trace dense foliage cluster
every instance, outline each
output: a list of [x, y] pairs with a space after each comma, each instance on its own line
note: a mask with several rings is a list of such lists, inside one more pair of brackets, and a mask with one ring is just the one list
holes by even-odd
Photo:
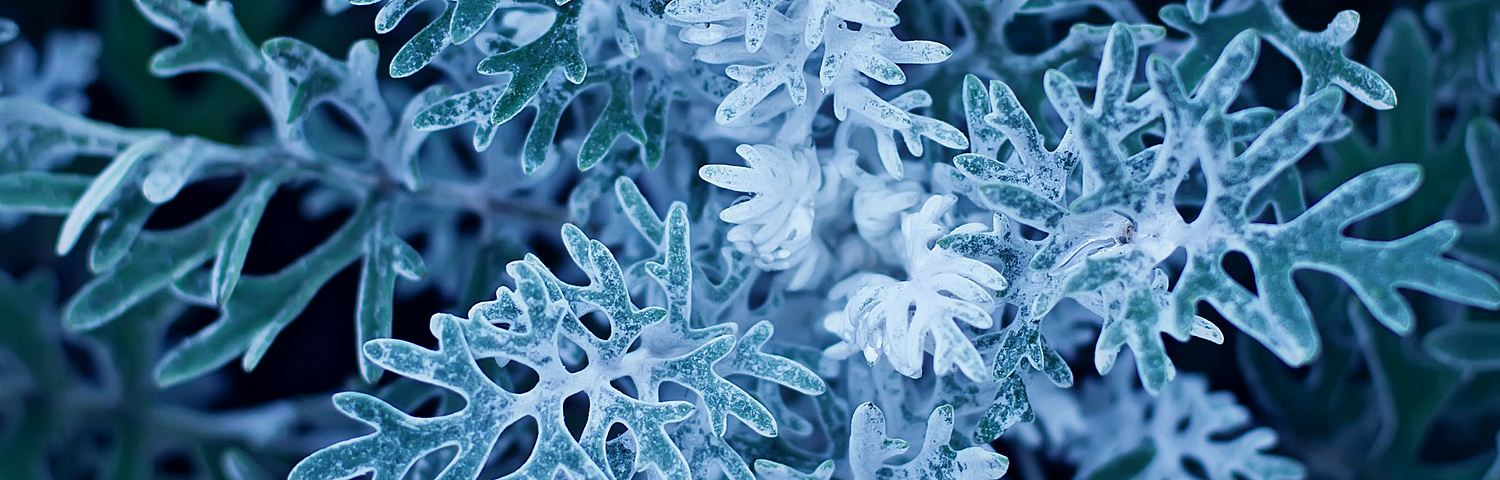
[[[1268, 480], [1312, 478], [1500, 479], [1500, 281], [1500, 122], [1500, 0], [1436, 0], [1415, 11], [1373, 5], [1384, 25], [1359, 40], [1360, 12], [1328, 11], [1319, 30], [1278, 0], [1189, 0], [1152, 11], [1126, 0], [325, 0], [320, 22], [370, 15], [380, 36], [333, 52], [296, 37], [252, 38], [228, 0], [131, 0], [130, 7], [169, 39], [146, 67], [157, 77], [228, 79], [263, 110], [252, 126], [230, 135], [198, 135], [97, 120], [99, 36], [0, 21], [0, 165], [0, 225], [9, 241], [0, 276], [0, 478], [402, 478], [773, 479], [1028, 478]], [[242, 404], [226, 400], [235, 378], [279, 354], [328, 363], [327, 354], [282, 349], [294, 323], [348, 322], [309, 307], [345, 270], [356, 276], [351, 367], [339, 392]], [[267, 235], [306, 235], [277, 221], [277, 202], [290, 197], [299, 218], [335, 225], [304, 251], [265, 253]]]

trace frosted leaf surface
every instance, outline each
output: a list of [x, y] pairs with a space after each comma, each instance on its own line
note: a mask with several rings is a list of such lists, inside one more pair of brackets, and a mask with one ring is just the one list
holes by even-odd
[[[292, 478], [348, 478], [373, 471], [377, 478], [402, 478], [421, 459], [444, 447], [458, 446], [458, 452], [441, 474], [451, 478], [476, 478], [503, 430], [526, 416], [538, 424], [537, 442], [523, 466], [505, 478], [545, 478], [564, 472], [585, 478], [612, 478], [618, 465], [634, 466], [623, 473], [650, 471], [661, 478], [691, 479], [685, 448], [699, 448], [674, 425], [702, 413], [715, 437], [724, 435], [727, 417], [734, 416], [762, 435], [777, 435], [776, 421], [762, 404], [724, 375], [745, 374], [778, 382], [809, 393], [822, 392], [822, 383], [801, 365], [757, 351], [772, 333], [769, 323], [759, 324], [739, 339], [727, 332], [697, 341], [664, 320], [686, 305], [638, 308], [630, 297], [622, 269], [606, 246], [588, 238], [570, 224], [562, 230], [568, 253], [591, 280], [584, 286], [559, 281], [534, 255], [506, 266], [516, 286], [500, 288], [495, 300], [474, 305], [466, 318], [443, 314], [432, 317], [431, 327], [440, 344], [436, 351], [391, 338], [366, 342], [364, 354], [383, 369], [459, 393], [467, 402], [458, 412], [434, 417], [413, 417], [372, 396], [348, 391], [334, 398], [343, 412], [376, 428], [374, 433], [330, 446], [305, 459], [293, 470]], [[480, 371], [478, 359], [520, 363], [537, 373], [538, 385], [522, 393], [510, 392]], [[673, 295], [690, 299], [691, 263], [670, 251], [663, 263], [647, 264], [649, 272]], [[576, 440], [563, 421], [563, 401], [576, 393], [588, 396], [588, 424]], [[675, 204], [662, 224], [662, 242], [685, 247], [688, 242], [685, 206]], [[636, 443], [633, 451], [610, 448], [605, 436], [616, 423], [625, 427]], [[604, 339], [589, 331], [580, 317], [594, 311], [608, 318], [610, 334]], [[700, 403], [660, 398], [666, 383], [687, 388]], [[747, 469], [736, 454], [720, 450], [714, 461]], [[588, 360], [581, 370], [570, 372], [567, 366], [578, 353]], [[610, 382], [630, 382], [632, 395]], [[580, 352], [559, 348], [560, 343], [577, 345]]]
[[935, 371], [941, 376], [955, 367], [971, 378], [980, 381], [988, 379], [989, 374], [978, 352], [965, 334], [961, 324], [983, 329], [992, 326], [991, 311], [998, 306], [994, 292], [1006, 288], [1006, 280], [1000, 273], [984, 263], [957, 255], [932, 243], [945, 232], [938, 219], [954, 205], [954, 197], [932, 197], [925, 201], [920, 210], [903, 218], [901, 231], [905, 240], [903, 262], [908, 279], [903, 281], [875, 273], [858, 274], [843, 281], [833, 289], [834, 298], [848, 298], [844, 309], [830, 315], [825, 322], [829, 329], [872, 362], [884, 354], [896, 370], [909, 377], [920, 377], [926, 345], [931, 344]]
[[[1146, 61], [1148, 92], [1131, 93], [1138, 48], [1126, 27], [1116, 24], [1105, 45], [1092, 105], [1084, 104], [1069, 76], [1053, 70], [1044, 78], [1048, 98], [1070, 130], [1058, 147], [1049, 151], [1005, 84], [992, 83], [990, 112], [984, 117], [1016, 146], [1015, 160], [1005, 161], [967, 154], [954, 160], [966, 176], [979, 182], [972, 192], [979, 202], [1050, 234], [1032, 258], [1030, 267], [1066, 278], [1065, 291], [1078, 298], [1098, 298], [1095, 312], [1106, 318], [1096, 351], [1096, 368], [1108, 371], [1120, 346], [1131, 346], [1148, 391], [1160, 389], [1175, 372], [1159, 338], [1162, 332], [1185, 341], [1190, 335], [1218, 341], [1218, 328], [1195, 315], [1197, 303], [1207, 301], [1235, 325], [1292, 364], [1306, 363], [1318, 352], [1318, 341], [1307, 306], [1290, 281], [1293, 270], [1308, 268], [1331, 272], [1348, 282], [1382, 322], [1400, 332], [1410, 327], [1411, 310], [1393, 289], [1414, 288], [1467, 303], [1489, 305], [1500, 299], [1494, 281], [1440, 255], [1454, 240], [1453, 227], [1442, 223], [1390, 243], [1344, 237], [1341, 228], [1410, 195], [1419, 173], [1406, 166], [1387, 167], [1356, 177], [1301, 215], [1276, 225], [1251, 221], [1251, 199], [1321, 140], [1339, 117], [1342, 95], [1332, 88], [1313, 93], [1268, 124], [1261, 110], [1227, 111], [1259, 53], [1254, 32], [1237, 34], [1191, 88], [1178, 68], [1156, 55]], [[1202, 166], [1208, 188], [1202, 213], [1188, 223], [1179, 214], [1172, 194], [1195, 166]], [[1222, 271], [1221, 259], [1231, 251], [1245, 252], [1254, 267], [1258, 294], [1241, 288]], [[1165, 123], [1164, 144], [1127, 155], [1120, 141], [1157, 119]], [[1188, 265], [1171, 291], [1157, 265], [1178, 248], [1188, 251]], [[1075, 164], [1084, 170], [1081, 197], [1063, 205], [1064, 180]], [[1418, 271], [1359, 260], [1398, 252], [1407, 261], [1418, 259], [1427, 267]], [[1372, 188], [1395, 193], [1375, 200]], [[1031, 307], [1046, 312], [1050, 303]]]
[[150, 66], [152, 73], [161, 76], [172, 76], [188, 72], [215, 72], [229, 77], [254, 94], [269, 111], [284, 111], [285, 92], [278, 90], [282, 82], [278, 78], [281, 73], [274, 69], [246, 35], [234, 17], [232, 5], [224, 0], [211, 0], [202, 6], [187, 0], [135, 0], [137, 8], [156, 26], [178, 38], [180, 42], [159, 51], [152, 57]]
[[986, 479], [999, 478], [1008, 468], [1009, 462], [1007, 458], [990, 450], [986, 445], [956, 450], [948, 444], [955, 423], [953, 406], [943, 405], [934, 410], [928, 420], [923, 442], [914, 459], [894, 466], [886, 463], [890, 458], [905, 453], [910, 445], [906, 440], [887, 438], [886, 419], [882, 411], [872, 404], [866, 403], [857, 408], [852, 419], [849, 457], [854, 479], [864, 480], [907, 478], [960, 479]]
[[823, 185], [822, 168], [813, 149], [802, 148], [790, 152], [771, 145], [741, 145], [735, 150], [746, 163], [744, 167], [729, 165], [707, 165], [699, 169], [699, 175], [708, 183], [727, 189], [751, 194], [722, 211], [719, 219], [737, 225], [727, 232], [727, 238], [740, 251], [756, 259], [759, 267], [773, 269], [785, 269], [805, 256], [814, 232], [814, 208]]
[[1215, 10], [1191, 12], [1184, 5], [1169, 5], [1161, 11], [1162, 21], [1172, 27], [1189, 33], [1194, 40], [1191, 47], [1175, 65], [1191, 80], [1200, 77], [1214, 61], [1215, 52], [1223, 49], [1239, 31], [1253, 31], [1291, 59], [1302, 74], [1301, 94], [1304, 99], [1331, 85], [1344, 90], [1361, 102], [1378, 109], [1388, 109], [1396, 106], [1396, 93], [1387, 82], [1371, 69], [1349, 59], [1343, 54], [1343, 47], [1352, 38], [1360, 20], [1359, 14], [1351, 10], [1340, 11], [1323, 31], [1313, 32], [1300, 29], [1283, 11], [1278, 2], [1255, 0], [1226, 1]]

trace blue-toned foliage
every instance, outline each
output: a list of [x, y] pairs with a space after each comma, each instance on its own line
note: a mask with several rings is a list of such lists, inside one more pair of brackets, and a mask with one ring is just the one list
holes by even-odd
[[[1500, 478], [1493, 428], [1500, 422], [1500, 168], [1500, 0], [1433, 0], [1420, 13], [1348, 2], [1387, 24], [1362, 37], [1355, 9], [1320, 16], [1279, 0], [1189, 0], [1147, 13], [1131, 0], [327, 0], [312, 12], [230, 0], [132, 0], [129, 5], [166, 40], [141, 70], [188, 85], [234, 85], [244, 98], [223, 101], [220, 135], [177, 133], [114, 111], [131, 83], [105, 63], [121, 32], [32, 32], [26, 23], [0, 19], [0, 223], [12, 241], [1, 262], [0, 292], [0, 478], [423, 478], [1102, 479]], [[275, 364], [349, 363], [339, 380], [295, 391], [340, 393], [248, 395]], [[251, 37], [282, 27], [247, 12], [335, 25], [371, 5], [377, 39], [327, 35]], [[202, 113], [152, 105], [188, 125]], [[234, 101], [261, 107], [253, 119], [238, 118]]]

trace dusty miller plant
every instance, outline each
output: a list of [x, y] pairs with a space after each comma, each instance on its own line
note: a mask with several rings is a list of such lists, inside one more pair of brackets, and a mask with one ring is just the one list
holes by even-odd
[[[246, 90], [265, 111], [259, 127], [234, 143], [89, 119], [97, 37], [59, 31], [35, 49], [11, 20], [0, 21], [0, 192], [3, 224], [54, 228], [51, 250], [88, 270], [59, 300], [52, 272], [0, 277], [0, 470], [17, 478], [490, 478], [1044, 478], [1500, 478], [1492, 439], [1438, 461], [1423, 455], [1424, 437], [1470, 419], [1469, 431], [1496, 419], [1500, 334], [1495, 322], [1500, 135], [1491, 110], [1500, 86], [1500, 3], [1448, 0], [1392, 15], [1363, 63], [1350, 58], [1361, 14], [1341, 10], [1320, 31], [1301, 28], [1276, 0], [1191, 0], [1146, 13], [1127, 0], [1059, 0], [363, 0], [323, 2], [328, 13], [373, 9], [374, 30], [401, 45], [385, 62], [374, 39], [330, 53], [293, 37], [250, 39], [227, 0], [132, 0], [136, 12], [173, 39], [149, 61], [157, 77], [219, 75]], [[333, 400], [286, 398], [247, 408], [219, 409], [202, 400], [230, 368], [254, 372], [292, 322], [341, 321], [305, 314], [314, 297], [342, 270], [358, 272], [353, 319], [357, 368]], [[273, 273], [245, 273], [272, 198], [293, 190], [303, 216], [337, 220], [332, 234]], [[449, 313], [429, 312], [428, 338], [395, 338], [396, 305], [424, 291], [444, 298]], [[229, 189], [227, 196], [181, 226], [149, 226], [195, 183]], [[1299, 75], [1281, 92], [1254, 77], [1265, 55], [1281, 55]], [[1226, 342], [1222, 361], [1174, 355], [1175, 343]], [[1237, 363], [1248, 396], [1203, 371], [1207, 362]], [[170, 455], [191, 457], [187, 470], [161, 467]]]

